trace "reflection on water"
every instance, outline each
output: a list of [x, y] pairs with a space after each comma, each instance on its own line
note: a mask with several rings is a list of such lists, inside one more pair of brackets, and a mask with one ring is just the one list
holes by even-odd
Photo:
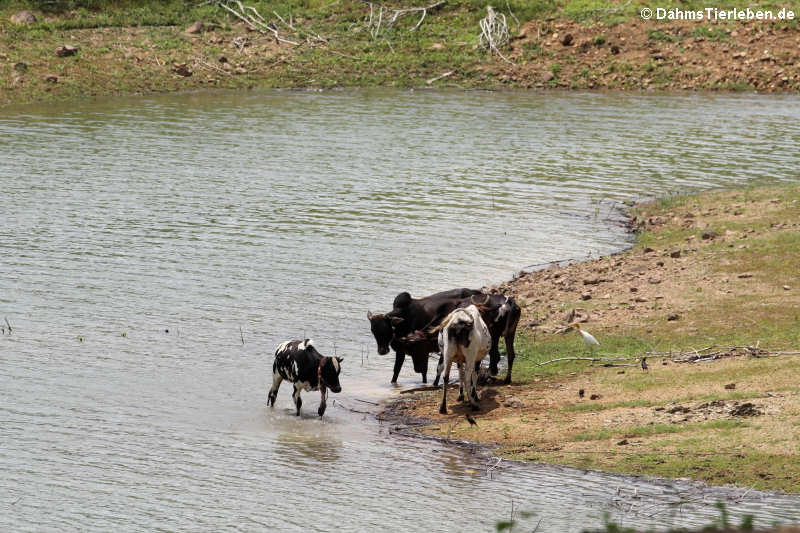
[[[539, 531], [573, 531], [601, 523], [604, 510], [631, 526], [662, 527], [705, 523], [716, 515], [714, 500], [744, 496], [737, 508], [762, 522], [798, 520], [797, 499], [703, 491], [691, 485], [667, 485], [548, 467], [487, 470], [483, 460], [434, 443], [396, 438], [358, 409], [389, 394], [390, 359], [375, 355], [365, 310], [385, 311], [401, 289], [419, 295], [444, 288], [481, 285], [505, 279], [523, 265], [617, 251], [630, 238], [612, 221], [615, 202], [678, 191], [797, 179], [800, 107], [796, 97], [607, 95], [593, 94], [389, 92], [297, 93], [280, 91], [179, 95], [0, 110], [0, 314], [12, 323], [14, 334], [0, 336], [0, 504], [0, 529], [17, 531], [162, 529], [484, 531], [509, 514], [511, 502], [543, 519]], [[313, 337], [324, 355], [343, 355], [342, 393], [320, 421], [317, 394], [305, 394], [304, 415], [293, 416], [290, 387], [280, 391], [275, 409], [264, 407], [274, 347], [285, 339]], [[466, 513], [458, 502], [467, 494], [480, 494], [480, 512]], [[401, 383], [416, 383], [416, 376], [406, 367]], [[692, 493], [692, 505], [674, 505]]]

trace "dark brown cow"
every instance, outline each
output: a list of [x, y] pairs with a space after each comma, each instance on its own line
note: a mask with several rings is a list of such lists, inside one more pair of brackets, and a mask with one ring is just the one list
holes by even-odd
[[[413, 357], [415, 371], [421, 374], [423, 383], [427, 383], [428, 354], [440, 351], [435, 337], [432, 341], [426, 339], [420, 345], [407, 336], [418, 331], [424, 331], [439, 324], [444, 317], [472, 295], [480, 295], [481, 291], [463, 288], [437, 293], [423, 298], [413, 299], [408, 292], [399, 293], [395, 299], [392, 311], [384, 314], [367, 314], [372, 332], [377, 343], [378, 354], [385, 355], [392, 349], [396, 352], [392, 383], [396, 383], [400, 371], [407, 353]], [[430, 352], [426, 351], [430, 346]]]

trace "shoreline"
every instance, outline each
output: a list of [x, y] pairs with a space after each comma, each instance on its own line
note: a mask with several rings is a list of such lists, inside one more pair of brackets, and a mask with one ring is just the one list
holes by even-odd
[[[434, 409], [438, 391], [414, 392], [406, 398], [398, 397], [387, 401], [378, 417], [398, 425], [396, 432], [409, 437], [422, 437], [488, 455], [495, 455], [522, 463], [558, 464], [574, 468], [668, 480], [687, 477], [711, 486], [752, 487], [768, 492], [793, 495], [800, 492], [800, 485], [789, 476], [782, 481], [773, 479], [778, 472], [759, 473], [750, 471], [719, 473], [721, 467], [696, 458], [672, 461], [672, 470], [661, 469], [644, 461], [625, 461], [619, 450], [633, 450], [643, 456], [669, 452], [677, 445], [681, 455], [701, 457], [702, 440], [728, 438], [732, 432], [742, 431], [748, 434], [747, 439], [738, 443], [742, 462], [764, 460], [776, 451], [792, 464], [798, 451], [783, 447], [771, 453], [768, 443], [751, 440], [769, 440], [773, 430], [769, 428], [760, 438], [749, 418], [736, 418], [726, 414], [740, 406], [755, 405], [758, 418], [752, 420], [767, 420], [771, 417], [779, 418], [790, 427], [798, 420], [795, 410], [796, 390], [792, 385], [784, 389], [780, 384], [767, 382], [763, 391], [755, 384], [740, 385], [736, 390], [717, 392], [715, 384], [713, 394], [696, 393], [687, 387], [688, 394], [670, 394], [667, 386], [654, 398], [648, 397], [649, 392], [638, 384], [627, 383], [620, 376], [635, 375], [632, 369], [607, 368], [575, 361], [539, 366], [539, 362], [562, 355], [580, 357], [582, 349], [576, 341], [554, 333], [560, 326], [564, 308], [578, 309], [578, 317], [585, 318], [586, 326], [603, 341], [614, 330], [604, 315], [607, 311], [591, 307], [598, 295], [572, 294], [570, 304], [549, 316], [543, 312], [541, 300], [547, 299], [547, 294], [533, 302], [528, 288], [545, 283], [544, 277], [553, 276], [575, 282], [574, 271], [588, 283], [579, 288], [595, 288], [594, 279], [586, 278], [586, 269], [601, 265], [638, 261], [650, 254], [660, 264], [672, 259], [668, 253], [653, 252], [654, 239], [675, 230], [663, 218], [663, 209], [675, 211], [688, 204], [692, 210], [707, 199], [712, 199], [708, 205], [724, 205], [740, 195], [750, 196], [754, 205], [765, 201], [772, 205], [778, 205], [788, 200], [792, 215], [797, 209], [797, 196], [800, 190], [795, 184], [776, 187], [705, 192], [653, 201], [649, 204], [638, 203], [629, 210], [630, 230], [639, 232], [636, 242], [612, 255], [563, 266], [531, 265], [543, 268], [498, 285], [499, 289], [521, 299], [524, 311], [518, 340], [517, 361], [528, 360], [527, 368], [520, 374], [516, 363], [514, 384], [508, 389], [503, 386], [483, 386], [481, 403], [492, 405], [488, 410], [484, 406], [475, 416], [481, 429], [477, 434], [464, 420], [464, 415], [457, 406], [449, 416], [440, 416]], [[721, 381], [725, 381], [750, 372], [773, 372], [776, 364], [791, 375], [800, 376], [800, 365], [795, 365], [790, 356], [760, 357], [753, 359], [734, 352], [720, 355], [718, 360], [705, 365], [704, 370], [718, 366]], [[689, 365], [676, 363], [666, 356], [648, 356], [652, 370], [629, 380], [647, 380], [656, 374], [663, 374], [667, 382], [677, 378], [667, 372], [679, 372], [684, 376]], [[560, 398], [551, 402], [544, 391], [594, 387], [593, 379], [601, 375], [605, 388], [597, 401], [576, 401], [559, 391]], [[718, 230], [714, 225], [715, 231], [699, 231], [709, 237], [680, 235], [680, 240], [671, 240], [670, 246], [685, 242], [720, 247], [732, 230]], [[556, 439], [540, 439], [534, 434], [557, 422], [546, 417], [555, 407], [574, 419], [572, 429], [558, 428]], [[760, 344], [778, 352], [795, 345], [796, 335], [785, 332], [766, 339], [757, 330], [752, 334], [759, 339]], [[789, 227], [771, 222], [758, 237], [766, 239], [777, 237], [793, 238], [799, 232], [797, 223]], [[610, 450], [611, 460], [598, 461], [577, 457], [581, 443], [591, 443], [594, 453]], [[669, 437], [683, 433], [708, 434], [694, 439], [697, 450], [682, 448], [680, 443], [669, 442]], [[630, 363], [618, 366], [638, 366], [638, 357], [644, 350], [640, 343], [634, 347], [622, 346]], [[683, 421], [673, 417], [669, 419], [653, 419], [654, 410], [656, 415], [676, 407], [688, 413]], [[605, 429], [583, 414], [600, 418], [607, 413], [617, 415], [619, 419]], [[725, 248], [732, 254], [756, 245], [752, 239], [746, 244], [728, 244]], [[691, 228], [694, 232], [712, 227], [696, 224], [701, 215], [694, 211]], [[753, 268], [736, 278], [745, 281], [760, 275]], [[644, 391], [626, 396], [619, 391], [629, 385]], [[628, 318], [640, 316], [642, 312], [633, 303]], [[684, 322], [693, 320], [684, 310], [675, 322]], [[687, 256], [702, 253], [698, 249], [684, 251], [684, 261], [691, 261]], [[715, 378], [712, 372], [703, 375], [702, 379], [714, 384]], [[637, 290], [631, 299], [650, 301]], [[780, 296], [788, 296], [793, 292], [787, 284]], [[793, 260], [796, 254], [793, 242], [788, 252]], [[507, 401], [519, 403], [525, 407], [507, 407]], [[686, 342], [680, 335], [672, 335], [675, 340]], [[529, 431], [523, 435], [510, 436], [518, 431]], [[739, 210], [720, 207], [738, 215]], [[686, 219], [674, 216], [686, 227]], [[786, 200], [779, 200], [781, 193], [786, 193]], [[660, 337], [671, 337], [660, 330]], [[704, 406], [716, 402], [717, 408]], [[655, 286], [664, 287], [661, 279]], [[747, 453], [748, 444], [754, 449]], [[788, 436], [796, 430], [788, 429]], [[539, 429], [530, 430], [529, 424]], [[745, 239], [751, 235], [745, 230]], [[621, 431], [615, 436], [615, 427]], [[657, 299], [654, 307], [661, 305]], [[671, 300], [662, 296], [661, 301]], [[754, 209], [754, 217], [760, 209]], [[545, 354], [534, 353], [538, 349]]]

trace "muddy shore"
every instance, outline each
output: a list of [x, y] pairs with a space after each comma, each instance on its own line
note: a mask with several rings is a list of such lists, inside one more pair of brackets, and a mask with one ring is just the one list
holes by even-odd
[[[630, 214], [638, 239], [632, 249], [615, 256], [525, 273], [497, 288], [515, 297], [524, 309], [512, 386], [484, 386], [476, 427], [467, 423], [462, 406], [453, 406], [450, 415], [438, 415], [439, 390], [403, 394], [388, 404], [382, 415], [405, 434], [425, 435], [507, 458], [629, 474], [692, 479], [718, 485], [735, 485], [794, 493], [800, 491], [796, 439], [800, 422], [800, 364], [796, 309], [800, 308], [798, 276], [790, 266], [800, 260], [800, 188], [794, 186], [719, 192], [667, 199], [634, 207]], [[577, 320], [602, 342], [597, 352], [588, 352], [574, 332], [565, 331], [568, 320]], [[646, 371], [641, 368], [641, 357], [649, 363]]]

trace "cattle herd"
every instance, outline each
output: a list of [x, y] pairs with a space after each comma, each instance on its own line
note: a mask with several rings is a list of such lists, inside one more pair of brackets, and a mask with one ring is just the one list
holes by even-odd
[[[407, 354], [411, 356], [415, 372], [421, 374], [423, 383], [427, 383], [429, 353], [440, 353], [434, 386], [438, 385], [443, 372], [441, 413], [446, 413], [446, 391], [452, 362], [456, 363], [459, 371], [460, 391], [459, 400], [466, 401], [474, 411], [478, 409], [477, 382], [477, 370], [485, 356], [489, 354], [489, 371], [492, 376], [497, 375], [500, 356], [499, 341], [504, 338], [508, 361], [505, 383], [509, 385], [515, 356], [514, 340], [521, 311], [513, 299], [501, 294], [486, 294], [481, 291], [463, 288], [440, 292], [420, 299], [412, 298], [408, 292], [397, 294], [391, 311], [379, 314], [367, 313], [372, 333], [376, 341], [378, 354], [385, 355], [392, 349], [395, 353], [395, 362], [391, 381], [395, 384]], [[284, 379], [293, 382], [293, 398], [298, 416], [302, 403], [300, 395], [302, 390], [321, 391], [321, 402], [318, 411], [319, 416], [324, 415], [328, 388], [335, 393], [342, 391], [339, 381], [342, 358], [320, 355], [309, 339], [284, 342], [277, 348], [273, 365], [273, 383], [267, 398], [268, 405], [274, 406], [279, 386]]]

